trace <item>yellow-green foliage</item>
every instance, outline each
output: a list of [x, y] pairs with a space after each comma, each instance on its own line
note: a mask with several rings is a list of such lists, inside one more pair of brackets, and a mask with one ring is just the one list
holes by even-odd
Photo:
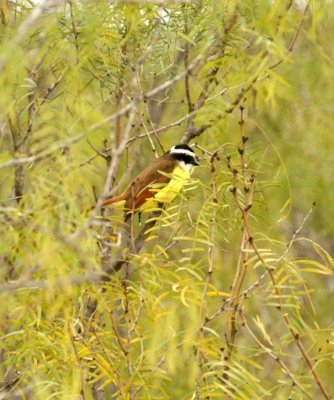
[[[333, 259], [331, 254], [334, 210], [333, 185], [333, 25], [333, 2], [251, 1], [206, 0], [180, 1], [11, 1], [1, 0], [0, 5], [0, 195], [0, 261], [0, 399], [173, 399], [330, 399], [333, 394]], [[202, 162], [181, 195], [159, 212], [143, 214], [141, 225], [135, 216], [127, 229], [120, 209], [99, 210], [103, 195], [119, 193], [155, 155], [182, 141], [193, 145]], [[119, 262], [119, 271], [110, 270]]]

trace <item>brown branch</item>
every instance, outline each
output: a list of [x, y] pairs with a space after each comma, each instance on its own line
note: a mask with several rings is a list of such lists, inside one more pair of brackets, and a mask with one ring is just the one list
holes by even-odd
[[273, 268], [266, 261], [262, 256], [254, 242], [251, 232], [251, 230], [247, 216], [245, 213], [245, 209], [242, 209], [242, 216], [245, 229], [248, 237], [249, 243], [254, 252], [258, 258], [265, 267], [266, 268], [273, 285], [273, 289], [278, 300], [279, 304], [278, 308], [280, 312], [282, 318], [288, 330], [295, 342], [304, 360], [310, 369], [310, 371], [314, 378], [316, 383], [320, 390], [326, 400], [330, 400], [331, 398], [326, 389], [317, 371], [314, 363], [310, 356], [309, 356], [302, 343], [299, 334], [292, 328], [293, 324], [291, 324], [289, 315], [283, 308], [282, 300], [281, 295], [281, 291], [277, 281], [275, 277]]
[[[296, 239], [299, 234], [303, 228], [305, 224], [310, 217], [313, 211], [314, 211], [315, 203], [313, 203], [313, 204], [301, 222], [298, 227], [294, 232], [292, 236], [287, 245], [285, 250], [281, 255], [270, 267], [271, 270], [274, 270], [286, 257], [290, 251], [292, 246]], [[244, 298], [248, 297], [250, 293], [254, 291], [260, 284], [268, 274], [268, 269], [266, 269], [260, 277], [250, 286], [241, 293], [241, 296]], [[228, 298], [226, 301], [228, 302]]]
[[[71, 239], [75, 239], [82, 235], [85, 231], [91, 227], [94, 219], [100, 209], [104, 199], [110, 195], [110, 191], [115, 179], [117, 169], [119, 164], [120, 158], [127, 145], [132, 127], [132, 123], [135, 115], [137, 104], [148, 96], [152, 96], [169, 87], [184, 76], [187, 71], [182, 71], [182, 73], [165, 82], [159, 86], [144, 94], [133, 96], [133, 100], [128, 105], [118, 112], [109, 117], [108, 119], [114, 119], [126, 112], [131, 111], [129, 116], [127, 125], [123, 137], [122, 141], [117, 148], [114, 148], [112, 160], [109, 166], [103, 192], [97, 201], [94, 208], [91, 211], [89, 218], [83, 226], [71, 235]], [[138, 59], [136, 67], [136, 73], [133, 79], [133, 85], [136, 89], [140, 85], [137, 78], [140, 67], [149, 53], [154, 48], [151, 45]], [[119, 270], [126, 260], [120, 259], [110, 265], [109, 263], [106, 268], [109, 270]], [[200, 55], [193, 60], [188, 69], [191, 70], [197, 66], [204, 57]], [[104, 259], [108, 259], [108, 254], [106, 254]], [[136, 245], [140, 242], [139, 238]]]
[[266, 346], [258, 339], [254, 333], [250, 328], [248, 324], [245, 316], [241, 309], [240, 314], [243, 322], [243, 326], [245, 326], [248, 332], [256, 343], [258, 344], [260, 348], [278, 363], [282, 369], [290, 378], [293, 382], [295, 386], [297, 386], [304, 395], [311, 400], [314, 398], [303, 388], [303, 387], [279, 356], [277, 356], [274, 352], [271, 347]]
[[123, 354], [126, 358], [129, 352], [128, 348], [126, 348], [124, 342], [123, 344], [123, 339], [116, 324], [114, 317], [114, 310], [110, 308], [109, 313], [112, 324], [112, 327], [114, 331], [116, 338], [120, 348], [123, 353]]
[[[194, 106], [192, 102], [190, 91], [189, 78], [190, 73], [189, 68], [189, 55], [190, 45], [188, 40], [186, 39], [184, 47], [184, 63], [185, 69], [187, 72], [185, 76], [185, 92], [188, 105], [188, 111], [190, 114], [193, 110]], [[188, 19], [187, 12], [187, 8], [185, 5], [183, 8], [185, 16], [184, 17], [184, 34], [186, 37], [189, 33]]]
[[[29, 154], [29, 144], [30, 134], [32, 130], [34, 121], [37, 114], [37, 104], [36, 106], [37, 99], [35, 95], [35, 89], [31, 89], [28, 93], [27, 118], [28, 116], [27, 126], [24, 132], [21, 132], [19, 125], [19, 117], [20, 113], [16, 116], [15, 121], [12, 121], [12, 117], [8, 116], [8, 121], [13, 141], [14, 154], [19, 151], [23, 153]], [[18, 161], [14, 159], [0, 165], [0, 169], [10, 166], [14, 166], [14, 197], [18, 205], [19, 204], [24, 194], [25, 174], [24, 164], [34, 161], [37, 161], [46, 157], [45, 155], [41, 156], [35, 156], [23, 158]], [[45, 55], [40, 61], [33, 66], [30, 72], [31, 81], [35, 81], [35, 76], [38, 69], [42, 64], [45, 59]], [[58, 85], [62, 78], [48, 88], [47, 96], [51, 95], [52, 92]]]
[[54, 145], [53, 145], [51, 149], [43, 153], [34, 155], [32, 156], [20, 158], [14, 158], [5, 162], [1, 164], [0, 165], [0, 169], [2, 169], [10, 167], [19, 165], [28, 164], [34, 162], [40, 161], [46, 158], [51, 156], [55, 151], [61, 150], [69, 146], [67, 145], [73, 143], [74, 143], [80, 140], [84, 135], [84, 133], [82, 133], [78, 135], [65, 141], [59, 142], [58, 144]]
[[[34, 92], [30, 93], [28, 97], [29, 104], [28, 105], [28, 120], [27, 127], [21, 135], [22, 139], [17, 145], [16, 151], [22, 147], [22, 145], [26, 144], [30, 137], [29, 135], [32, 131], [34, 121], [40, 110], [40, 109], [46, 102], [62, 81], [64, 77], [64, 73], [62, 73], [44, 92], [41, 97], [40, 105], [37, 108], [37, 101], [40, 100], [36, 98]], [[36, 71], [41, 65], [44, 60], [44, 58], [32, 68], [31, 75], [33, 81], [35, 79]]]
[[66, 0], [67, 4], [69, 4], [71, 21], [72, 29], [72, 33], [74, 37], [75, 46], [77, 54], [77, 64], [79, 61], [78, 54], [79, 50], [78, 41], [79, 33], [77, 29], [74, 17], [73, 8], [73, 0]]
[[[314, 204], [305, 216], [297, 229], [296, 229], [288, 243], [285, 250], [277, 260], [271, 265], [270, 264], [270, 269], [274, 270], [279, 263], [284, 260], [284, 259], [288, 254], [291, 249], [294, 242], [306, 223], [310, 216], [313, 211], [315, 204]], [[243, 291], [239, 296], [243, 298], [247, 298], [255, 289], [259, 287], [260, 284], [268, 274], [268, 269], [266, 269], [262, 275], [249, 287]], [[223, 301], [222, 305], [217, 309], [215, 313], [210, 316], [206, 315], [205, 324], [206, 324], [218, 317], [221, 313], [225, 311], [227, 306], [233, 300], [232, 296]]]
[[[247, 93], [254, 87], [255, 83], [259, 80], [260, 76], [257, 74], [247, 85], [243, 87], [232, 102], [227, 106], [223, 112], [215, 117], [206, 124], [201, 125], [200, 127], [196, 129], [191, 132], [186, 132], [180, 141], [183, 143], [187, 143], [196, 137], [200, 136], [204, 132], [222, 119], [228, 114], [232, 113], [239, 105], [244, 98]], [[292, 52], [298, 38], [307, 13], [309, 9], [308, 3], [305, 8], [300, 22], [290, 43], [287, 49], [288, 54]], [[276, 62], [269, 66], [267, 70], [273, 70], [278, 66], [285, 60], [287, 56], [284, 56]], [[262, 56], [265, 57], [268, 53], [267, 49]]]
[[31, 10], [26, 19], [22, 22], [14, 39], [16, 43], [20, 43], [28, 37], [28, 32], [31, 28], [35, 26], [37, 20], [41, 17], [44, 12], [49, 10], [52, 8], [62, 5], [62, 3], [65, 3], [65, 0], [42, 0], [35, 6]]
[[[208, 268], [206, 273], [206, 277], [203, 291], [201, 296], [199, 314], [201, 321], [203, 321], [198, 330], [197, 339], [200, 342], [204, 334], [205, 318], [207, 312], [205, 309], [205, 316], [204, 314], [205, 304], [208, 291], [209, 287], [212, 277], [214, 266], [214, 257], [213, 252], [214, 248], [213, 244], [216, 222], [216, 218], [218, 210], [218, 207], [215, 207], [211, 218], [210, 219], [210, 243], [208, 246], [207, 256], [208, 260]], [[199, 370], [197, 378], [196, 389], [196, 399], [200, 399], [200, 379], [202, 378], [207, 386], [207, 381], [206, 377], [204, 373], [204, 366], [207, 362], [207, 356], [204, 352], [197, 348], [196, 354], [199, 366]], [[217, 178], [216, 161], [218, 157], [218, 153], [217, 151], [212, 154], [210, 158], [211, 172], [213, 177], [211, 186], [212, 190], [213, 202], [217, 204], [217, 189], [216, 180]], [[199, 374], [202, 373], [202, 376]]]
[[[160, 147], [163, 152], [165, 152], [161, 143], [159, 139], [159, 135], [156, 131], [155, 126], [152, 119], [149, 107], [149, 102], [146, 100], [144, 100], [144, 106], [146, 110], [147, 118], [147, 122], [149, 122], [151, 127], [151, 131], [147, 130], [143, 117], [145, 115], [138, 111], [138, 116], [141, 122], [141, 124], [144, 128], [146, 132], [143, 137], [147, 137], [149, 140], [156, 157], [158, 157], [158, 152], [155, 144], [151, 136], [153, 134]], [[147, 55], [155, 46], [160, 36], [160, 26], [161, 22], [159, 17], [156, 22], [156, 30], [151, 42], [151, 44], [147, 50], [142, 58], [143, 59], [142, 64]], [[143, 97], [145, 97], [143, 89], [141, 83], [141, 74], [142, 68], [136, 68], [137, 82], [140, 89]]]
[[274, 290], [279, 302], [279, 309], [281, 316], [285, 323], [298, 348], [310, 370], [320, 390], [326, 400], [331, 400], [331, 396], [328, 394], [326, 389], [316, 369], [315, 365], [313, 361], [308, 354], [303, 345], [300, 339], [299, 335], [292, 327], [289, 316], [283, 309], [281, 297], [281, 292], [275, 277], [273, 271], [267, 266], [265, 261], [252, 241], [252, 246], [256, 254], [261, 262], [265, 265], [267, 269], [273, 285]]
[[37, 280], [19, 280], [15, 282], [2, 284], [0, 286], [0, 293], [9, 293], [17, 290], [28, 289], [34, 289], [43, 290], [51, 288], [55, 288], [60, 291], [69, 286], [78, 285], [89, 282], [98, 283], [96, 282], [101, 282], [106, 274], [102, 272], [92, 270], [84, 274], [80, 274], [66, 278], [62, 279], [58, 279], [53, 281]]
[[287, 54], [275, 63], [270, 66], [269, 69], [271, 70], [275, 68], [281, 64], [293, 50], [297, 40], [301, 31], [302, 26], [304, 22], [304, 19], [306, 15], [309, 10], [309, 2], [307, 2], [307, 4], [304, 10], [300, 21], [296, 31], [287, 50]]
[[250, 236], [249, 230], [247, 228], [249, 223], [250, 211], [252, 204], [253, 196], [255, 188], [255, 180], [253, 175], [248, 179], [248, 172], [247, 161], [245, 155], [245, 146], [249, 138], [244, 133], [244, 108], [240, 106], [240, 119], [239, 123], [240, 127], [240, 134], [241, 138], [238, 150], [240, 158], [242, 179], [242, 191], [244, 195], [244, 204], [240, 201], [238, 187], [237, 176], [239, 171], [232, 166], [230, 159], [228, 159], [228, 168], [230, 169], [233, 178], [231, 191], [238, 207], [243, 217], [243, 228], [237, 267], [237, 269], [232, 286], [231, 292], [232, 296], [231, 304], [231, 308], [227, 317], [227, 324], [226, 335], [228, 347], [225, 360], [229, 361], [231, 359], [237, 332], [236, 323], [241, 298], [240, 295], [246, 275], [247, 267], [247, 263], [249, 258]]
[[64, 78], [64, 72], [60, 74], [60, 75], [44, 92], [41, 98], [41, 101], [40, 106], [44, 105], [45, 102], [49, 99], [52, 94], [62, 81]]
[[[249, 223], [248, 212], [251, 203], [247, 203], [244, 207], [240, 202], [236, 186], [233, 186], [232, 192], [239, 208], [241, 212], [243, 221], [244, 233], [247, 237], [249, 246], [251, 247], [259, 260], [266, 268], [272, 283], [275, 294], [279, 302], [279, 309], [282, 318], [287, 328], [294, 340], [304, 360], [310, 369], [310, 371], [314, 378], [321, 392], [326, 400], [330, 400], [331, 398], [326, 389], [316, 369], [313, 361], [308, 354], [303, 345], [297, 332], [293, 329], [289, 315], [283, 308], [280, 288], [274, 274], [274, 270], [272, 266], [268, 264], [259, 251], [253, 239]], [[254, 187], [252, 190], [248, 190], [249, 193], [254, 192]], [[241, 295], [237, 293], [237, 300]], [[239, 149], [240, 156], [242, 153]], [[287, 251], [289, 251], [289, 247]]]
[[[187, 73], [195, 69], [204, 59], [204, 55], [201, 54], [195, 58], [189, 65], [188, 70], [185, 70], [176, 75], [172, 78], [164, 82], [158, 86], [141, 95], [137, 96], [136, 103], [143, 101], [148, 100], [158, 94], [174, 85], [175, 83], [184, 78]], [[91, 131], [110, 121], [115, 120], [119, 116], [127, 114], [134, 106], [134, 101], [132, 101], [120, 110], [107, 117], [103, 121], [93, 124], [90, 128]], [[207, 48], [205, 48], [204, 51], [205, 52]]]
[[[137, 94], [140, 87], [140, 83], [138, 79], [140, 69], [145, 60], [153, 49], [153, 43], [141, 55], [137, 60], [135, 69], [136, 73], [134, 75], [132, 80], [133, 92], [133, 100], [123, 109], [113, 115], [113, 119], [120, 117], [125, 109], [128, 109], [129, 115], [127, 123], [122, 136], [122, 141], [116, 146], [114, 144], [112, 158], [108, 170], [103, 191], [92, 210], [90, 215], [84, 226], [71, 235], [72, 239], [79, 238], [86, 230], [90, 228], [96, 215], [99, 211], [105, 198], [110, 195], [110, 192], [115, 180], [121, 156], [126, 149], [136, 112], [136, 108], [139, 103], [146, 96], [142, 94]], [[172, 80], [171, 80], [158, 87], [160, 88], [170, 84]], [[106, 249], [107, 253], [104, 257], [108, 257], [108, 250]], [[199, 62], [200, 58], [199, 56], [196, 61]], [[157, 90], [156, 87], [153, 91]]]
[[[134, 249], [137, 254], [140, 251], [144, 245], [147, 237], [147, 232], [156, 224], [156, 220], [161, 213], [161, 211], [156, 211], [149, 215], [148, 221], [143, 227], [134, 241]], [[116, 272], [120, 270], [122, 266], [130, 260], [131, 254], [128, 254], [127, 256], [120, 258], [115, 261], [110, 262], [109, 265], [105, 265], [105, 273], [110, 274]]]
[[[187, 80], [186, 83], [186, 93], [188, 104], [189, 114], [196, 110], [201, 109], [204, 104], [207, 97], [208, 91], [212, 82], [215, 82], [215, 78], [221, 68], [218, 66], [211, 70], [208, 76], [210, 78], [205, 82], [204, 87], [197, 99], [196, 104], [192, 104], [189, 92], [187, 95]], [[202, 128], [194, 129], [194, 121], [195, 113], [190, 116], [188, 121], [188, 125], [187, 130], [185, 134], [181, 140], [181, 143], [187, 143], [194, 138], [198, 136], [206, 130]], [[236, 24], [238, 15], [238, 10], [237, 8], [227, 23], [224, 28], [224, 34], [227, 36], [231, 31], [234, 25]], [[223, 46], [220, 51], [220, 57], [223, 57], [225, 53], [225, 46]], [[218, 80], [215, 85], [218, 86]], [[186, 60], [186, 54], [185, 56], [185, 62]]]

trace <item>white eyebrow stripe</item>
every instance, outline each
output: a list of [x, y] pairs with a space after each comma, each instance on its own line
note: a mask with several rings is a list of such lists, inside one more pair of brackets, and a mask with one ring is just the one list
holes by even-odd
[[196, 157], [195, 153], [189, 150], [185, 149], [178, 149], [172, 148], [170, 151], [171, 154], [181, 154], [190, 156], [194, 158]]

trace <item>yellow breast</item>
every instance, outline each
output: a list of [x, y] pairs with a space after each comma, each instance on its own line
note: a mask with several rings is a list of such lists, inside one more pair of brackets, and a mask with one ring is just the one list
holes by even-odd
[[158, 203], [162, 203], [167, 204], [172, 202], [179, 194], [182, 190], [185, 184], [189, 181], [191, 174], [191, 170], [177, 166], [174, 170], [168, 183], [162, 187], [152, 185], [151, 191], [156, 193], [153, 197], [146, 200], [140, 208], [140, 211], [143, 211], [157, 207]]

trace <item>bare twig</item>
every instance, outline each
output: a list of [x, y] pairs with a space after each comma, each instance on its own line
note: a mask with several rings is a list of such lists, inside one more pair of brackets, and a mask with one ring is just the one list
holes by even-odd
[[70, 277], [56, 280], [52, 281], [38, 280], [19, 280], [15, 282], [2, 284], [0, 286], [0, 291], [2, 294], [18, 290], [29, 289], [33, 289], [42, 290], [51, 288], [60, 291], [69, 286], [74, 286], [89, 282], [100, 282], [106, 276], [105, 272], [94, 271], [92, 268], [90, 271], [84, 274], [80, 274]]
[[1, 164], [0, 165], [0, 169], [2, 169], [18, 165], [27, 164], [34, 162], [40, 161], [51, 156], [56, 152], [64, 148], [68, 147], [68, 145], [76, 142], [80, 140], [84, 135], [84, 133], [82, 133], [78, 135], [67, 140], [59, 142], [59, 143], [52, 146], [51, 149], [40, 154], [37, 154], [32, 156], [20, 158], [14, 158], [5, 162]]
[[44, 12], [49, 10], [57, 6], [64, 4], [66, 0], [42, 0], [36, 5], [32, 9], [30, 13], [26, 19], [21, 24], [15, 38], [16, 43], [20, 43], [28, 36], [28, 32], [36, 23], [36, 22]]
[[[253, 250], [261, 262], [266, 268], [272, 282], [274, 290], [280, 304], [279, 308], [282, 318], [286, 325], [288, 330], [294, 339], [296, 344], [299, 349], [315, 380], [319, 388], [325, 399], [329, 400], [330, 398], [329, 394], [328, 394], [311, 358], [310, 358], [301, 341], [298, 333], [293, 329], [293, 325], [291, 324], [289, 315], [283, 309], [280, 289], [278, 284], [274, 275], [274, 269], [266, 261], [262, 256], [255, 244], [251, 232], [248, 216], [248, 212], [252, 202], [248, 202], [244, 205], [240, 202], [236, 184], [234, 184], [232, 191], [243, 218], [243, 236], [249, 245]], [[235, 320], [236, 314], [239, 308], [239, 302], [241, 285], [245, 272], [244, 268], [242, 274], [240, 271], [240, 277], [237, 291], [233, 295], [232, 300], [232, 307], [230, 320], [231, 322], [231, 335], [229, 341], [229, 349], [227, 357], [230, 358], [232, 350], [231, 344], [234, 343], [236, 331], [235, 326]], [[246, 189], [246, 180], [244, 188], [245, 193], [253, 193], [254, 189]], [[224, 309], [227, 302], [225, 301], [222, 307], [214, 317], [216, 317]], [[289, 244], [284, 254], [290, 250], [294, 239]], [[237, 171], [235, 172], [230, 164], [230, 168], [235, 178]], [[243, 147], [238, 151], [243, 158]], [[302, 228], [303, 224], [302, 223], [299, 230], [295, 233], [294, 238]], [[206, 322], [213, 319], [207, 317]], [[309, 217], [310, 211], [305, 218], [305, 220]], [[243, 142], [245, 142], [244, 136], [242, 134]]]
[[277, 362], [285, 373], [288, 375], [293, 382], [300, 390], [305, 396], [311, 400], [314, 398], [309, 394], [295, 377], [293, 373], [291, 372], [287, 366], [278, 355], [276, 355], [272, 348], [264, 345], [257, 337], [253, 331], [250, 328], [248, 324], [245, 316], [242, 310], [239, 310], [243, 323], [243, 324], [246, 328], [248, 332], [254, 340], [261, 348], [261, 349]]
[[[187, 131], [184, 135], [181, 140], [182, 143], [187, 143], [196, 137], [200, 136], [204, 132], [222, 119], [228, 114], [232, 113], [239, 105], [244, 98], [247, 93], [253, 88], [256, 82], [258, 82], [260, 75], [256, 74], [249, 83], [244, 85], [233, 101], [225, 109], [222, 113], [216, 116], [211, 120], [207, 123], [202, 125], [196, 129], [191, 131]], [[305, 8], [299, 24], [287, 49], [288, 53], [292, 52], [294, 48], [302, 27], [307, 13], [309, 9], [308, 3]], [[285, 60], [287, 56], [284, 56], [274, 63], [268, 67], [268, 70], [273, 70], [278, 66]], [[263, 57], [267, 56], [268, 52], [267, 50], [263, 53]]]
[[[145, 224], [136, 238], [134, 242], [134, 249], [137, 254], [145, 244], [145, 240], [147, 236], [147, 232], [155, 225], [157, 217], [160, 215], [161, 211], [155, 211], [150, 215], [147, 223]], [[132, 254], [128, 254], [128, 255], [119, 259], [115, 261], [110, 262], [108, 266], [106, 266], [105, 272], [109, 273], [108, 274], [116, 272], [121, 269], [121, 268], [125, 263], [129, 261], [129, 257]]]
[[[313, 376], [316, 383], [320, 390], [320, 391], [326, 400], [331, 400], [331, 397], [327, 391], [321, 378], [316, 369], [315, 363], [309, 355], [304, 346], [297, 331], [295, 331], [294, 326], [291, 321], [289, 314], [284, 310], [282, 302], [281, 291], [280, 287], [277, 281], [273, 271], [268, 264], [264, 259], [259, 251], [256, 246], [253, 240], [251, 240], [250, 244], [258, 258], [268, 270], [268, 273], [272, 282], [274, 292], [277, 297], [279, 304], [278, 308], [281, 314], [281, 316], [288, 330], [295, 342], [305, 362], [309, 368], [310, 372]], [[249, 226], [247, 229], [249, 230]]]
[[226, 337], [228, 341], [228, 346], [227, 353], [225, 357], [225, 361], [231, 359], [237, 332], [236, 323], [236, 319], [238, 314], [238, 310], [240, 306], [240, 295], [246, 275], [248, 258], [249, 258], [250, 234], [247, 228], [249, 223], [250, 211], [252, 204], [254, 189], [254, 176], [249, 177], [248, 167], [245, 155], [245, 146], [249, 138], [244, 133], [244, 108], [243, 105], [240, 109], [240, 119], [239, 123], [240, 127], [240, 143], [238, 150], [240, 156], [242, 180], [241, 184], [243, 188], [239, 189], [243, 192], [244, 198], [243, 204], [240, 200], [237, 178], [238, 170], [231, 165], [231, 160], [228, 160], [228, 166], [231, 171], [233, 178], [233, 186], [231, 190], [238, 207], [243, 217], [242, 237], [240, 245], [240, 249], [237, 266], [237, 269], [232, 286], [231, 293], [232, 295], [231, 306], [227, 320]]
[[305, 17], [309, 10], [309, 2], [308, 0], [306, 6], [304, 9], [301, 19], [292, 39], [287, 49], [287, 54], [269, 67], [269, 69], [273, 69], [280, 65], [288, 56], [293, 50], [297, 40], [301, 31], [302, 26], [304, 22]]
[[[206, 273], [206, 277], [203, 291], [201, 297], [199, 313], [200, 319], [203, 321], [199, 328], [198, 333], [198, 339], [202, 338], [204, 334], [205, 321], [205, 317], [207, 313], [206, 306], [207, 296], [208, 290], [212, 277], [214, 266], [213, 245], [216, 221], [217, 211], [218, 213], [218, 207], [215, 207], [211, 218], [210, 231], [210, 243], [208, 246], [207, 258], [208, 260], [208, 268]], [[204, 365], [207, 361], [207, 355], [198, 348], [196, 354], [198, 362], [199, 367], [199, 372], [196, 381], [196, 399], [200, 399], [200, 382], [201, 378], [204, 379], [206, 385], [207, 385], [206, 378], [204, 372]], [[216, 162], [218, 155], [218, 151], [212, 154], [210, 159], [212, 178], [212, 184], [211, 186], [212, 190], [213, 200], [216, 204], [217, 200], [217, 192], [216, 179], [217, 177]]]
[[[203, 130], [195, 129], [194, 125], [194, 121], [195, 113], [191, 113], [195, 110], [200, 110], [204, 104], [207, 98], [209, 89], [211, 84], [215, 81], [216, 76], [220, 70], [220, 66], [216, 66], [209, 72], [208, 79], [205, 83], [203, 89], [199, 95], [195, 104], [193, 105], [190, 97], [189, 86], [189, 74], [186, 75], [186, 79], [185, 83], [186, 87], [186, 95], [188, 103], [189, 114], [191, 115], [188, 121], [188, 124], [186, 132], [182, 138], [180, 143], [189, 143], [189, 141], [203, 133], [205, 129]], [[224, 28], [224, 34], [227, 36], [231, 31], [233, 27], [237, 21], [238, 13], [237, 7], [236, 9], [227, 23]], [[185, 52], [185, 66], [187, 66], [187, 62], [188, 52], [189, 47], [186, 47]], [[220, 51], [220, 57], [223, 57], [225, 50], [224, 44]], [[219, 81], [216, 81], [216, 86], [218, 85]], [[187, 42], [185, 46], [189, 46]]]
[[[313, 203], [313, 204], [307, 213], [304, 217], [297, 229], [293, 232], [293, 234], [286, 247], [286, 248], [279, 258], [270, 266], [270, 269], [273, 270], [286, 258], [291, 249], [291, 248], [297, 237], [303, 228], [310, 217], [314, 209], [315, 205], [315, 203]], [[241, 293], [241, 296], [245, 298], [249, 296], [249, 294], [257, 288], [263, 280], [268, 274], [268, 269], [266, 269], [260, 277], [250, 286]]]
[[[189, 65], [188, 70], [185, 70], [176, 75], [172, 78], [164, 82], [158, 86], [141, 95], [137, 97], [136, 102], [137, 103], [151, 98], [174, 85], [175, 83], [184, 78], [186, 74], [196, 68], [205, 58], [203, 54], [198, 55]], [[127, 114], [132, 109], [134, 105], [134, 101], [132, 101], [117, 112], [114, 113], [103, 120], [91, 126], [90, 129], [93, 130], [106, 123], [110, 121], [114, 120], [119, 116]], [[205, 53], [206, 49], [205, 47], [204, 51]]]
[[[270, 264], [270, 269], [274, 270], [286, 257], [291, 249], [293, 244], [307, 221], [309, 219], [314, 208], [314, 204], [305, 216], [297, 229], [296, 229], [288, 243], [285, 250], [277, 260], [271, 265]], [[268, 274], [268, 269], [266, 269], [260, 277], [256, 281], [256, 282], [240, 293], [240, 298], [246, 298], [250, 296], [248, 295], [258, 288], [260, 284]], [[209, 323], [216, 318], [223, 312], [227, 309], [226, 308], [233, 299], [232, 295], [231, 297], [224, 299], [224, 300], [220, 308], [214, 313], [210, 316], [206, 316], [205, 324]]]

